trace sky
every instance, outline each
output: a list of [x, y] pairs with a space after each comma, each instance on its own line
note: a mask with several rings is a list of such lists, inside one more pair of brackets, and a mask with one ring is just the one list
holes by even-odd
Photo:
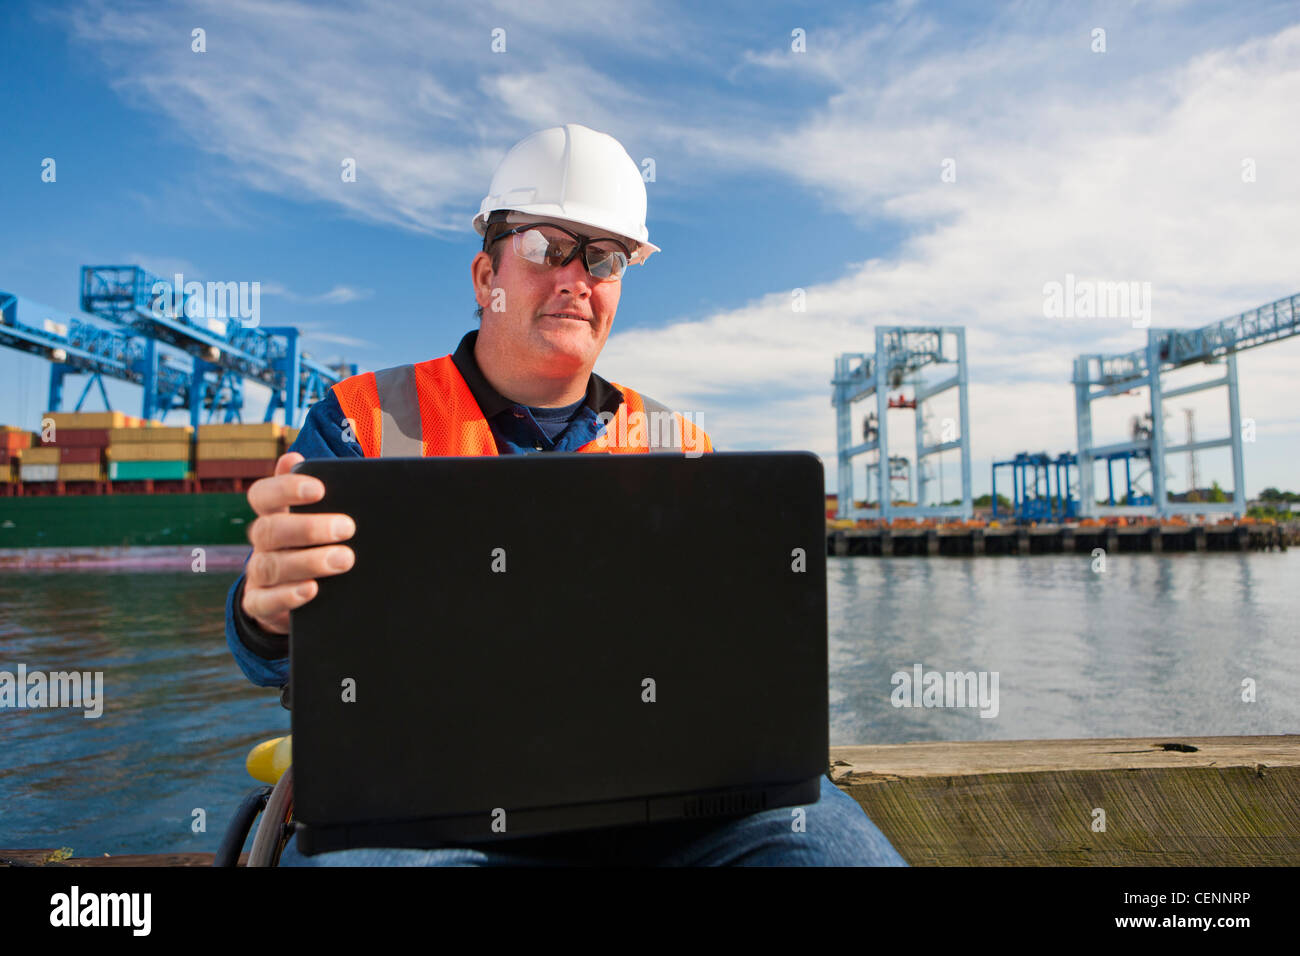
[[[627, 274], [613, 330], [595, 370], [695, 417], [720, 450], [807, 449], [820, 455], [835, 491], [835, 423], [830, 382], [837, 354], [872, 352], [875, 326], [953, 325], [966, 328], [974, 495], [989, 491], [990, 462], [1022, 452], [1076, 449], [1072, 358], [1081, 353], [1123, 353], [1146, 343], [1132, 316], [1046, 316], [1045, 289], [1052, 282], [1135, 282], [1150, 290], [1150, 325], [1191, 329], [1300, 292], [1300, 122], [1300, 7], [1293, 3], [714, 4], [565, 2], [463, 3], [72, 0], [0, 5], [0, 210], [0, 289], [23, 297], [25, 318], [76, 313], [81, 265], [135, 263], [163, 276], [261, 283], [262, 325], [296, 325], [313, 357], [369, 370], [446, 355], [476, 322], [468, 267], [480, 243], [470, 224], [496, 166], [512, 144], [539, 128], [575, 121], [615, 136], [643, 169], [653, 159], [646, 225], [660, 252]], [[1242, 416], [1253, 420], [1256, 439], [1244, 446], [1247, 494], [1271, 485], [1300, 491], [1299, 337], [1240, 354]], [[0, 422], [36, 428], [47, 403], [49, 362], [0, 348]], [[1169, 441], [1183, 441], [1188, 407], [1200, 440], [1227, 434], [1227, 394], [1219, 389], [1167, 402]], [[1129, 395], [1094, 405], [1095, 437], [1120, 441], [1145, 400]], [[1200, 453], [1201, 484], [1233, 485], [1226, 449]], [[910, 453], [911, 412], [890, 413], [896, 452]], [[140, 389], [112, 382], [113, 407], [140, 414]], [[249, 385], [244, 421], [261, 421], [268, 393]], [[1186, 488], [1186, 455], [1168, 459], [1170, 490]], [[944, 454], [943, 496], [956, 497], [957, 456]], [[1223, 375], [1203, 365], [1171, 376], [1172, 384]], [[85, 379], [69, 379], [64, 407], [75, 405]], [[356, 160], [355, 183], [339, 175], [343, 158]], [[42, 181], [44, 160], [55, 159], [56, 181]], [[937, 421], [956, 412], [939, 401]]]

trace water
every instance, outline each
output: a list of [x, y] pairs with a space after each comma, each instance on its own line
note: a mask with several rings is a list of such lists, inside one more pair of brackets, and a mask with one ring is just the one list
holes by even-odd
[[[831, 744], [1070, 737], [1274, 734], [1300, 731], [1300, 551], [1283, 554], [1113, 556], [1104, 574], [1093, 574], [1088, 557], [1047, 556], [970, 559], [830, 559]], [[245, 773], [243, 760], [254, 743], [289, 731], [276, 692], [246, 682], [225, 648], [222, 617], [225, 595], [237, 572], [12, 571], [0, 573], [0, 670], [104, 670], [105, 717], [89, 721], [73, 710], [0, 710], [0, 847], [72, 847], [77, 856], [150, 852], [214, 851], [241, 797], [257, 784]], [[891, 675], [919, 664], [926, 670], [998, 672], [998, 715], [987, 719], [971, 708], [897, 708], [891, 704]], [[1257, 703], [1241, 702], [1242, 679], [1256, 681]], [[206, 832], [193, 833], [194, 809], [206, 810]]]
[[[1104, 573], [1093, 573], [1089, 556], [1038, 556], [967, 559], [832, 558], [828, 569], [832, 744], [952, 740], [1279, 734], [1300, 732], [1300, 551], [1282, 553], [1111, 555]], [[975, 708], [894, 707], [890, 675], [917, 665], [928, 671], [998, 672], [998, 716], [984, 719]], [[1242, 701], [1243, 679], [1255, 681], [1256, 703]]]
[[[288, 732], [289, 716], [278, 704], [278, 692], [254, 687], [244, 678], [224, 644], [224, 597], [239, 571], [207, 574], [82, 571], [0, 572], [0, 669], [14, 672], [19, 661], [32, 670], [104, 670], [105, 713], [98, 719], [85, 719], [80, 710], [0, 710], [0, 847], [32, 848], [70, 846], [78, 856], [150, 852], [216, 851], [223, 830], [244, 794], [258, 784], [244, 771], [244, 758], [255, 742]], [[194, 808], [206, 810], [206, 832], [192, 832]]]

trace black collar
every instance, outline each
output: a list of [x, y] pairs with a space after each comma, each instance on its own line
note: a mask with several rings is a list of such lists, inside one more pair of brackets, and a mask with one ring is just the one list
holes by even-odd
[[[484, 416], [489, 419], [503, 411], [512, 408], [517, 404], [501, 395], [485, 378], [474, 356], [474, 348], [478, 333], [477, 329], [469, 331], [463, 338], [451, 358], [465, 381]], [[620, 390], [593, 372], [589, 379], [584, 404], [596, 413], [605, 412], [615, 413], [625, 398]]]

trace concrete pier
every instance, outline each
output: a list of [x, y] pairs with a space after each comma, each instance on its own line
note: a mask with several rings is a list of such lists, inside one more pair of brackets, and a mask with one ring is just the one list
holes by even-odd
[[1089, 554], [1098, 547], [1110, 554], [1127, 553], [1282, 551], [1297, 540], [1297, 531], [1279, 525], [1265, 524], [1235, 525], [1164, 525], [1121, 526], [1081, 525], [1057, 525], [993, 527], [940, 527], [844, 528], [827, 530], [827, 554], [831, 556], [957, 556], [966, 555]]

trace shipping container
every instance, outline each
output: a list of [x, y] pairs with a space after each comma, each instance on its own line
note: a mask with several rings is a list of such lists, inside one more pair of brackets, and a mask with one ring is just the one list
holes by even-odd
[[0, 436], [0, 449], [12, 452], [31, 447], [39, 442], [36, 436], [30, 432], [8, 432]]
[[104, 449], [97, 447], [67, 447], [59, 446], [60, 464], [87, 463], [99, 464], [103, 461]]
[[42, 417], [53, 420], [57, 429], [102, 429], [126, 427], [129, 422], [140, 422], [139, 418], [127, 416], [118, 411], [104, 412], [47, 412]]
[[249, 459], [277, 459], [283, 449], [280, 438], [246, 441], [206, 441], [200, 437], [197, 447], [197, 457], [198, 461]]
[[247, 459], [243, 460], [201, 460], [197, 462], [195, 470], [196, 477], [200, 479], [213, 478], [259, 478], [273, 475], [276, 461], [271, 459], [263, 460]]
[[14, 426], [2, 425], [0, 429], [0, 450], [11, 451], [31, 447], [35, 437], [32, 432]]
[[57, 465], [60, 461], [61, 448], [53, 446], [41, 446], [23, 450], [22, 461], [24, 465]]
[[58, 467], [58, 479], [64, 481], [95, 481], [104, 480], [105, 474], [102, 463], [87, 463], [61, 464]]
[[45, 441], [43, 432], [41, 443], [46, 446], [105, 447], [109, 444], [110, 428], [72, 428], [57, 426], [50, 436], [53, 441]]
[[193, 426], [164, 426], [159, 425], [152, 427], [111, 429], [109, 435], [109, 444], [169, 442], [188, 442], [193, 439], [194, 431]]
[[198, 429], [198, 438], [200, 443], [207, 441], [237, 441], [282, 438], [284, 426], [277, 423], [253, 423], [251, 424], [224, 424], [200, 425]]
[[186, 442], [129, 442], [110, 445], [106, 452], [108, 460], [117, 461], [183, 461], [188, 462], [191, 456], [191, 445]]
[[150, 479], [157, 480], [179, 480], [190, 477], [190, 466], [188, 460], [167, 461], [119, 461], [115, 460], [108, 463], [108, 476], [110, 480], [119, 481], [142, 480]]
[[59, 466], [55, 464], [33, 464], [25, 462], [20, 466], [20, 477], [23, 482], [41, 482], [57, 480]]

